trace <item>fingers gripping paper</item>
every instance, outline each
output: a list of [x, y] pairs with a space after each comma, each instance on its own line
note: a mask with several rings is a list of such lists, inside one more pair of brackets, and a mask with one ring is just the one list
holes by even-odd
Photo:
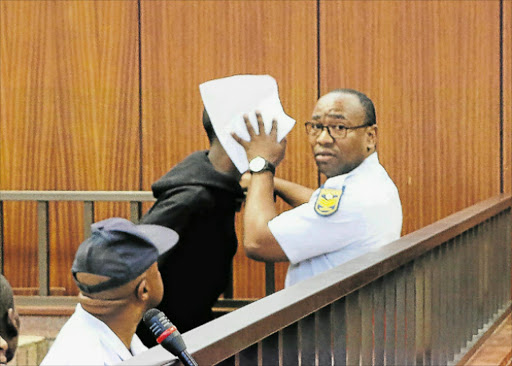
[[276, 119], [278, 124], [277, 131], [277, 137], [280, 142], [288, 134], [295, 124], [295, 120], [290, 117], [284, 112], [279, 98], [277, 82], [274, 78], [268, 75], [236, 75], [229, 77], [213, 80], [200, 84], [200, 91], [205, 108], [210, 118], [217, 137], [238, 170], [242, 173], [248, 170], [248, 160], [244, 149], [232, 137], [230, 133], [234, 132], [246, 141], [250, 140], [243, 118], [244, 113], [248, 115], [253, 128], [258, 131], [255, 112], [260, 111], [264, 122], [266, 134], [270, 132], [272, 125], [272, 119]]

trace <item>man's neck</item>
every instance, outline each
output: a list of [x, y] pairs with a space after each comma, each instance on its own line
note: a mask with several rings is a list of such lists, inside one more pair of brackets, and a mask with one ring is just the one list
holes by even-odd
[[240, 173], [231, 160], [218, 140], [217, 142], [212, 143], [208, 154], [208, 158], [216, 170], [222, 173], [227, 174], [238, 180], [240, 179], [241, 175]]
[[114, 332], [126, 347], [130, 351], [132, 340], [137, 328], [137, 326], [142, 318], [143, 310], [129, 303], [119, 306], [116, 301], [81, 298], [80, 301], [82, 308], [90, 314], [103, 322]]

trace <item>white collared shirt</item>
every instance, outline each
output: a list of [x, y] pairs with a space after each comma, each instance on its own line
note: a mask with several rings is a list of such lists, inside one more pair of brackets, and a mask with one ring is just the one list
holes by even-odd
[[[286, 287], [318, 274], [386, 244], [399, 238], [402, 226], [402, 210], [397, 188], [379, 162], [377, 153], [373, 153], [362, 162], [359, 166], [348, 173], [327, 179], [324, 185], [315, 191], [308, 202], [281, 214], [269, 222], [268, 226], [290, 261], [285, 283]], [[341, 195], [337, 208], [329, 215], [323, 216], [314, 211], [321, 189], [333, 189]]]
[[73, 314], [61, 329], [55, 341], [47, 354], [41, 364], [43, 366], [48, 365], [110, 365], [117, 364], [147, 350], [136, 334], [132, 339], [130, 350], [129, 351], [116, 334], [102, 321], [87, 312], [78, 304]]

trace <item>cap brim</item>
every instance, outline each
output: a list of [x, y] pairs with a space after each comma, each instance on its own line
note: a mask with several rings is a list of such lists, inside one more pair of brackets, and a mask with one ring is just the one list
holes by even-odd
[[136, 228], [149, 238], [157, 249], [160, 256], [175, 246], [179, 239], [179, 235], [173, 230], [164, 226], [147, 224], [139, 224]]

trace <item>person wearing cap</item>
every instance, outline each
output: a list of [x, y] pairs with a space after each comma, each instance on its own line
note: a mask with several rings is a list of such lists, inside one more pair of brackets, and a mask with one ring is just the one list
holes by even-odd
[[[179, 242], [159, 265], [165, 289], [163, 300], [157, 308], [165, 313], [181, 332], [185, 332], [214, 319], [212, 308], [219, 297], [226, 289], [230, 280], [232, 261], [238, 247], [238, 242], [235, 230], [235, 214], [240, 208], [245, 196], [239, 181], [241, 174], [236, 168], [217, 138], [208, 114], [204, 109], [202, 120], [210, 145], [209, 150], [196, 151], [183, 160], [152, 185], [153, 194], [157, 200], [147, 213], [141, 219], [141, 223], [163, 225], [176, 231], [180, 237]], [[142, 322], [137, 331], [138, 335], [147, 346], [153, 346], [155, 342], [152, 336]]]
[[78, 247], [72, 267], [72, 275], [80, 291], [79, 301], [73, 314], [60, 331], [41, 365], [110, 365], [119, 363], [147, 350], [135, 333], [138, 324], [147, 310], [156, 306], [161, 301], [163, 294], [163, 284], [157, 264], [159, 257], [168, 251], [178, 240], [178, 234], [169, 228], [156, 225], [136, 225], [125, 219], [119, 218], [110, 218], [91, 225], [91, 235]]
[[19, 316], [15, 308], [12, 288], [6, 278], [0, 273], [0, 365], [4, 365], [13, 359], [15, 352], [17, 348], [20, 324]]
[[[256, 260], [273, 262], [290, 261], [285, 283], [287, 287], [323, 272], [400, 238], [402, 223], [402, 210], [397, 188], [379, 161], [376, 149], [377, 143], [377, 127], [373, 102], [365, 94], [352, 89], [336, 89], [319, 98], [310, 120], [305, 125], [309, 142], [319, 171], [328, 178], [320, 188], [316, 190], [273, 177], [273, 170], [284, 157], [285, 144], [276, 140], [276, 123], [269, 134], [255, 132], [246, 116], [246, 125], [251, 141], [245, 141], [233, 133], [233, 138], [246, 149], [251, 176], [245, 207], [244, 222], [244, 248], [248, 256]], [[274, 191], [294, 208], [278, 215], [274, 201]], [[262, 115], [257, 115], [259, 131], [263, 131]]]

